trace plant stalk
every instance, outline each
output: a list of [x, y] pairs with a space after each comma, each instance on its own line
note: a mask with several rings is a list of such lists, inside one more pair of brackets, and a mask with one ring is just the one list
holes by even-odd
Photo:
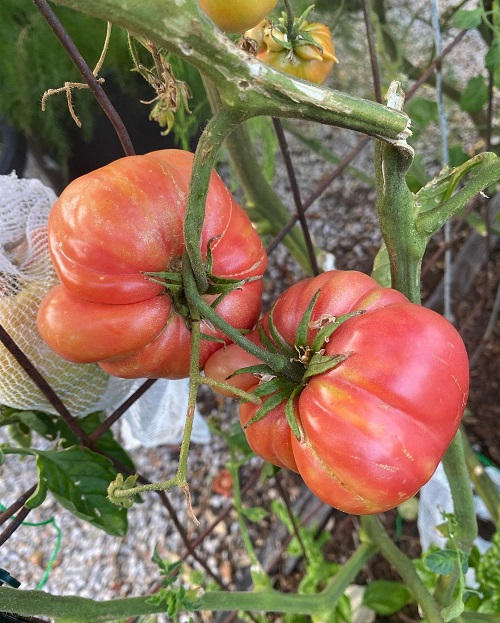
[[298, 79], [278, 71], [265, 64], [238, 48], [233, 42], [214, 27], [212, 22], [203, 14], [195, 0], [167, 3], [162, 0], [139, 2], [135, 0], [56, 0], [60, 4], [115, 24], [149, 39], [157, 46], [171, 51], [193, 65], [216, 85], [221, 95], [222, 101], [234, 111], [243, 111], [247, 118], [260, 115], [299, 118], [362, 132], [389, 142], [396, 142], [410, 135], [409, 120], [406, 115], [375, 102], [355, 97]]
[[427, 623], [444, 623], [441, 615], [440, 608], [418, 575], [412, 562], [394, 543], [383, 528], [378, 519], [375, 515], [365, 515], [360, 518], [363, 532], [369, 539], [380, 551], [384, 556], [395, 568], [405, 583], [415, 599], [421, 608]]
[[201, 294], [207, 291], [209, 285], [205, 267], [205, 263], [200, 246], [201, 235], [205, 217], [205, 205], [208, 193], [211, 176], [216, 165], [218, 154], [224, 140], [238, 123], [237, 117], [224, 106], [212, 117], [201, 135], [194, 158], [191, 176], [188, 199], [184, 223], [184, 237], [187, 253], [198, 289]]

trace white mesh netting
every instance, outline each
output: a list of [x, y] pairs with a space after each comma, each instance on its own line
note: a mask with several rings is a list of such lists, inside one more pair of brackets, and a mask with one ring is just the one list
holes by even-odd
[[[0, 176], [0, 322], [6, 330], [54, 389], [73, 415], [81, 416], [98, 409], [111, 410], [120, 404], [138, 388], [142, 380], [131, 381], [110, 377], [95, 364], [84, 365], [67, 362], [52, 352], [39, 336], [36, 324], [36, 316], [39, 304], [47, 290], [58, 281], [49, 256], [47, 240], [47, 220], [49, 211], [56, 198], [54, 192], [36, 179], [18, 179], [15, 173], [7, 176]], [[125, 438], [129, 445], [151, 446], [178, 443], [181, 439], [187, 403], [186, 381], [173, 381], [159, 380], [124, 415]], [[40, 410], [49, 413], [57, 413], [50, 402], [22, 368], [4, 345], [0, 342], [0, 404], [19, 409]], [[196, 412], [192, 440], [198, 443], [208, 443], [210, 433], [205, 422]]]
[[[441, 462], [432, 478], [420, 491], [419, 496], [420, 500], [419, 505], [418, 526], [421, 544], [424, 551], [434, 544], [440, 547], [446, 547], [447, 540], [436, 528], [443, 523], [443, 512], [453, 513], [453, 503], [450, 488]], [[476, 515], [483, 520], [490, 520], [491, 518], [481, 498], [474, 496]], [[500, 491], [500, 471], [494, 467], [486, 467], [485, 470]], [[475, 543], [481, 552], [485, 552], [492, 544], [481, 537], [477, 537]]]

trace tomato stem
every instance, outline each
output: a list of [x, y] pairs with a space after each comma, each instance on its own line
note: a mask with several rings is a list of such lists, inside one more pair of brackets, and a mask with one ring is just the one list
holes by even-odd
[[471, 549], [474, 541], [477, 536], [478, 529], [472, 489], [465, 459], [465, 455], [461, 431], [459, 430], [452, 441], [443, 459], [443, 466], [448, 480], [453, 501], [454, 501], [454, 513], [457, 520], [457, 524], [455, 534], [457, 543], [460, 549], [468, 553]]
[[236, 344], [268, 365], [275, 373], [284, 375], [296, 382], [300, 384], [303, 374], [303, 366], [278, 353], [271, 353], [255, 344], [243, 336], [240, 331], [232, 326], [218, 315], [216, 311], [207, 303], [203, 299], [200, 295], [197, 288], [194, 277], [194, 273], [188, 260], [183, 263], [183, 269], [184, 285], [186, 297], [190, 305], [200, 313], [202, 317], [208, 320]]
[[440, 608], [417, 573], [413, 563], [394, 543], [380, 523], [376, 515], [365, 515], [360, 518], [362, 531], [366, 536], [380, 551], [383, 555], [395, 568], [420, 606], [427, 623], [443, 623], [443, 619], [441, 615]]
[[187, 254], [192, 268], [198, 291], [202, 294], [208, 290], [209, 286], [205, 262], [202, 255], [200, 242], [205, 216], [205, 205], [209, 187], [210, 179], [217, 161], [218, 154], [224, 140], [231, 131], [241, 120], [224, 106], [213, 116], [203, 131], [198, 144], [193, 162], [188, 199], [184, 223], [184, 236]]

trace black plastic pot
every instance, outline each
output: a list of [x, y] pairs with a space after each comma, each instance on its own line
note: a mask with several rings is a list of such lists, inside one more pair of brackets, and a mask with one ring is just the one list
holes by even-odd
[[5, 121], [0, 119], [0, 175], [6, 175], [13, 171], [17, 173], [18, 177], [22, 177], [26, 162], [26, 141], [23, 135], [21, 134]]

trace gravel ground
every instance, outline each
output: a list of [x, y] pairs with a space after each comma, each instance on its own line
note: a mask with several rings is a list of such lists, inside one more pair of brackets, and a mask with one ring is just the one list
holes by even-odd
[[[29, 522], [36, 523], [54, 519], [54, 523], [36, 526], [22, 526], [2, 548], [0, 565], [22, 582], [22, 589], [37, 588], [55, 551], [59, 529], [62, 541], [44, 589], [57, 594], [74, 594], [101, 599], [145, 594], [154, 588], [158, 577], [157, 566], [150, 561], [156, 547], [162, 558], [177, 558], [185, 549], [171, 517], [154, 494], [144, 495], [142, 504], [133, 506], [128, 513], [130, 527], [127, 536], [120, 538], [112, 537], [78, 519], [51, 500], [29, 514]], [[375, 194], [373, 189], [344, 176], [332, 184], [324, 195], [310, 208], [309, 219], [314, 240], [322, 249], [335, 257], [337, 268], [369, 271], [380, 242], [374, 206]], [[229, 458], [227, 448], [220, 438], [213, 436], [208, 445], [194, 445], [190, 457], [190, 479], [195, 513], [202, 522], [200, 529], [187, 517], [185, 501], [177, 490], [168, 494], [181, 523], [191, 539], [200, 533], [231, 501], [212, 490], [212, 482]], [[203, 542], [199, 550], [210, 568], [228, 583], [243, 581], [243, 568], [249, 562], [242, 551], [233, 510]], [[166, 446], [151, 448], [136, 448], [129, 451], [140, 473], [154, 480], [162, 480], [173, 474], [177, 465], [175, 450]], [[34, 483], [35, 466], [30, 458], [19, 460], [9, 456], [0, 481], [0, 502], [7, 506]], [[332, 167], [304, 148], [298, 139], [288, 137], [292, 158], [301, 165], [297, 169], [300, 189], [312, 189]], [[302, 276], [302, 270], [280, 247], [274, 254], [265, 284], [268, 298], [285, 283]], [[311, 130], [338, 155], [346, 154], [360, 138], [353, 133], [327, 127], [308, 127], [303, 123], [302, 128]], [[205, 409], [229, 424], [235, 417], [233, 408], [212, 398], [205, 401]], [[446, 66], [471, 65], [470, 49], [479, 43], [471, 39], [456, 50]], [[291, 189], [279, 162], [275, 188], [288, 204]], [[371, 148], [367, 148], [353, 164], [370, 176], [373, 169]], [[359, 62], [355, 83], [367, 85], [367, 94], [371, 83], [368, 63]], [[339, 79], [349, 92], [349, 67], [338, 67]], [[40, 176], [31, 163], [26, 176]], [[5, 432], [0, 428], [0, 443], [6, 440]], [[350, 190], [346, 193], [346, 179], [350, 180]], [[252, 467], [258, 468], [260, 462], [256, 459]], [[337, 55], [343, 58], [340, 44]], [[438, 155], [433, 151], [430, 161]]]

